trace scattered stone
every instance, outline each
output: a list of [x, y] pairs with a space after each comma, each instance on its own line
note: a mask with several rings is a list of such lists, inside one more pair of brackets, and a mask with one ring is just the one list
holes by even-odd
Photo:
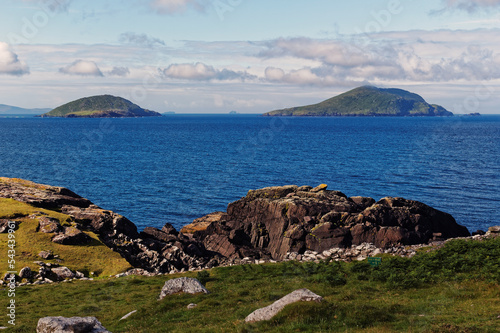
[[194, 303], [190, 303], [187, 307], [187, 309], [192, 309], [198, 306], [198, 305]]
[[193, 278], [181, 277], [182, 278], [173, 279], [166, 281], [160, 293], [159, 300], [161, 300], [168, 295], [179, 293], [187, 293], [192, 294], [203, 293], [208, 294], [209, 292], [197, 279]]
[[133, 314], [137, 312], [137, 310], [134, 310], [125, 315], [120, 319], [120, 321], [123, 320], [127, 319], [129, 317]]
[[19, 273], [19, 277], [22, 279], [30, 279], [32, 276], [32, 272], [30, 268], [31, 267], [25, 267], [21, 269]]
[[85, 277], [84, 273], [77, 271], [75, 273], [75, 277], [79, 279], [83, 278]]
[[310, 301], [321, 302], [323, 298], [307, 289], [299, 289], [283, 297], [272, 304], [266, 307], [262, 308], [256, 310], [246, 317], [245, 322], [254, 322], [266, 320], [270, 320], [283, 309], [286, 305], [301, 301]]
[[80, 230], [74, 227], [68, 227], [64, 229], [64, 233], [60, 233], [56, 235], [56, 236], [52, 238], [52, 242], [65, 245], [80, 245], [88, 243], [92, 240], [92, 238]]
[[58, 280], [62, 280], [74, 278], [75, 276], [75, 275], [69, 268], [65, 267], [58, 267], [56, 268], [52, 268], [51, 271], [57, 275]]
[[94, 317], [75, 317], [67, 318], [60, 316], [56, 317], [46, 317], [39, 319], [37, 327], [37, 333], [111, 333], [103, 327], [101, 323]]
[[488, 232], [493, 233], [500, 233], [500, 226], [492, 226], [488, 228]]
[[310, 192], [314, 193], [317, 192], [323, 191], [327, 189], [328, 185], [326, 184], [320, 184], [320, 185], [310, 190]]
[[44, 216], [39, 219], [39, 224], [37, 230], [37, 231], [45, 233], [58, 233], [62, 231], [63, 229], [58, 219], [46, 216]]

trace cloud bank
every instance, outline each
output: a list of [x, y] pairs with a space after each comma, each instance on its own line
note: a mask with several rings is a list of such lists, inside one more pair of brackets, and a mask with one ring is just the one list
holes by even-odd
[[76, 60], [71, 64], [65, 67], [59, 69], [59, 72], [66, 74], [72, 75], [89, 76], [93, 76], [100, 77], [104, 76], [103, 74], [95, 62], [91, 61], [81, 60]]
[[20, 61], [17, 55], [12, 51], [7, 43], [0, 42], [0, 74], [4, 74], [17, 76], [21, 76], [29, 73], [29, 67], [24, 62]]
[[172, 64], [162, 71], [164, 76], [170, 78], [197, 81], [207, 81], [212, 80], [225, 81], [238, 80], [243, 81], [257, 78], [256, 77], [245, 72], [226, 69], [219, 70], [214, 68], [215, 67], [198, 62], [194, 64], [187, 63], [179, 64]]

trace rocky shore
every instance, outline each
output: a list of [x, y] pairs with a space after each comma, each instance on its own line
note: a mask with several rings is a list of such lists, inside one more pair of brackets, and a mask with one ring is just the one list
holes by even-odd
[[[327, 190], [326, 184], [317, 187], [303, 186], [288, 186], [272, 187], [249, 191], [245, 197], [228, 205], [227, 212], [216, 212], [195, 220], [178, 232], [169, 222], [161, 229], [149, 227], [139, 232], [134, 224], [126, 218], [111, 211], [103, 209], [65, 188], [43, 185], [19, 179], [0, 178], [0, 198], [8, 198], [40, 208], [57, 211], [70, 217], [68, 222], [48, 217], [42, 212], [0, 220], [0, 231], [5, 232], [5, 223], [38, 223], [37, 231], [51, 235], [51, 241], [65, 245], [84, 245], [90, 241], [85, 232], [90, 231], [98, 235], [100, 241], [127, 260], [134, 269], [117, 276], [133, 274], [144, 275], [166, 274], [239, 264], [272, 262], [290, 260], [310, 261], [329, 260], [354, 261], [385, 253], [403, 256], [412, 256], [419, 247], [442, 244], [445, 240], [460, 237], [479, 239], [499, 234], [500, 227], [493, 227], [486, 233], [480, 233], [472, 237], [466, 228], [457, 224], [452, 216], [419, 202], [400, 198], [386, 197], [378, 201], [365, 197], [348, 197], [341, 192]], [[40, 267], [39, 272], [23, 272], [24, 276], [42, 283], [68, 279], [88, 279], [93, 277], [53, 264], [48, 264], [40, 258], [36, 262]], [[24, 218], [29, 218], [30, 222], [19, 222]]]

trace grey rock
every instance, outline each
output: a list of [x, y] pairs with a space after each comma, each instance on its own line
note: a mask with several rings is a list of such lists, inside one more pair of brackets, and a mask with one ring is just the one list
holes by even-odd
[[492, 226], [488, 228], [488, 232], [493, 233], [500, 233], [500, 226]]
[[61, 231], [62, 231], [62, 227], [60, 224], [59, 220], [55, 218], [44, 216], [39, 219], [39, 223], [38, 230], [39, 232], [48, 233], [57, 233]]
[[192, 294], [203, 293], [208, 294], [209, 292], [198, 280], [194, 278], [189, 278], [183, 277], [181, 278], [173, 279], [166, 281], [162, 289], [159, 297], [159, 301], [168, 295], [179, 293], [187, 293]]
[[321, 302], [323, 298], [307, 289], [299, 289], [283, 297], [272, 304], [266, 307], [262, 308], [256, 310], [246, 317], [245, 322], [254, 322], [266, 320], [270, 320], [283, 309], [286, 305], [301, 301], [310, 301]]
[[52, 268], [51, 271], [56, 274], [58, 279], [61, 280], [73, 278], [75, 277], [75, 275], [69, 268], [65, 267], [58, 267], [56, 268]]
[[190, 303], [187, 307], [187, 309], [192, 309], [198, 306], [198, 305], [194, 303]]
[[39, 319], [37, 326], [37, 333], [111, 333], [103, 327], [101, 323], [94, 317], [75, 317], [67, 318], [60, 316], [56, 317], [46, 317]]
[[52, 242], [65, 245], [80, 245], [88, 243], [92, 240], [92, 238], [80, 230], [74, 227], [68, 227], [64, 229], [64, 233], [60, 233], [52, 238]]
[[23, 267], [19, 273], [19, 277], [22, 279], [24, 278], [29, 279], [33, 276], [31, 269], [28, 267], [24, 267], [24, 269]]

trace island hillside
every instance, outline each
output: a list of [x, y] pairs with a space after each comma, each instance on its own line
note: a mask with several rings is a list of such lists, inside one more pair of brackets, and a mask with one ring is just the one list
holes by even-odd
[[141, 107], [124, 98], [108, 95], [102, 95], [98, 96], [93, 96], [79, 99], [60, 106], [47, 113], [41, 115], [41, 117], [58, 117], [73, 118], [77, 117], [92, 118], [119, 117], [142, 117], [161, 116], [161, 114], [157, 112], [141, 108]]
[[269, 112], [264, 114], [264, 116], [453, 116], [453, 113], [438, 105], [429, 104], [419, 95], [400, 89], [391, 88], [387, 89], [379, 88], [372, 86], [362, 86], [317, 104], [283, 109]]

